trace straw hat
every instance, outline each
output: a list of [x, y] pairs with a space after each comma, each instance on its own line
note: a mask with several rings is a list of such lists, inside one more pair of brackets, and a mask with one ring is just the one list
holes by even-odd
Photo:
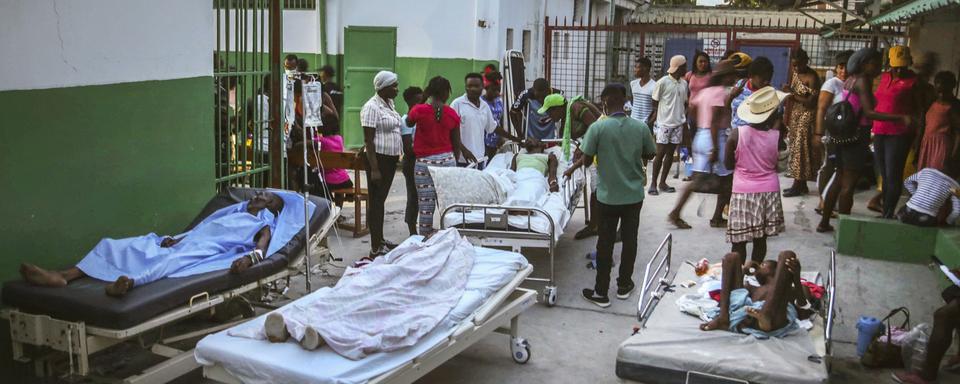
[[783, 100], [790, 94], [788, 93], [779, 91], [769, 86], [756, 91], [749, 96], [737, 109], [737, 114], [739, 118], [751, 124], [758, 124], [766, 121], [780, 105]]

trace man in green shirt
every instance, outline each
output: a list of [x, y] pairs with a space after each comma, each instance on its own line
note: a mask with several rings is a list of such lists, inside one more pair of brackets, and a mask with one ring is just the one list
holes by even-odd
[[[608, 118], [596, 122], [587, 130], [581, 145], [585, 165], [593, 164], [593, 156], [598, 157], [598, 184], [597, 188], [599, 235], [597, 246], [597, 270], [595, 288], [582, 290], [583, 298], [603, 308], [610, 306], [608, 294], [613, 258], [613, 251], [618, 224], [622, 231], [623, 244], [617, 284], [617, 298], [627, 300], [635, 287], [632, 277], [636, 257], [639, 216], [644, 197], [645, 177], [644, 162], [652, 158], [657, 152], [649, 129], [641, 122], [630, 118], [623, 110], [627, 92], [625, 86], [614, 83], [606, 86], [601, 95]], [[572, 169], [565, 174], [572, 173]]]

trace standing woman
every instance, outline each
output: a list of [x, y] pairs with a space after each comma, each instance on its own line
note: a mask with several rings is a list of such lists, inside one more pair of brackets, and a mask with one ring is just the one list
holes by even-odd
[[817, 175], [818, 192], [820, 196], [820, 202], [815, 211], [822, 213], [823, 200], [829, 183], [833, 181], [837, 169], [836, 156], [833, 145], [826, 145], [822, 142], [825, 135], [824, 119], [828, 108], [844, 100], [844, 82], [847, 77], [846, 65], [854, 51], [847, 50], [839, 53], [835, 58], [834, 76], [826, 80], [821, 87], [818, 99], [818, 106], [812, 144], [813, 151], [822, 155], [821, 167]]
[[871, 120], [896, 121], [908, 124], [910, 120], [909, 116], [877, 112], [874, 108], [876, 102], [872, 88], [875, 77], [880, 74], [882, 57], [880, 53], [872, 48], [863, 48], [852, 55], [846, 65], [847, 77], [844, 85], [843, 98], [850, 103], [858, 118], [859, 128], [856, 135], [852, 140], [839, 143], [835, 142], [835, 138], [825, 138], [825, 143], [834, 145], [836, 156], [835, 160], [837, 171], [833, 182], [829, 183], [823, 202], [821, 222], [816, 228], [817, 232], [831, 232], [834, 228], [829, 224], [834, 205], [838, 203], [838, 214], [850, 214], [856, 185], [866, 164], [869, 153], [868, 149]]
[[813, 132], [820, 86], [820, 79], [817, 73], [808, 66], [809, 58], [806, 52], [802, 49], [798, 49], [793, 55], [791, 61], [793, 72], [791, 83], [786, 90], [792, 93], [787, 100], [789, 112], [787, 124], [790, 158], [788, 170], [788, 175], [795, 180], [791, 187], [783, 191], [783, 197], [790, 197], [803, 195], [809, 192], [807, 181], [816, 180], [816, 173], [820, 165], [819, 160], [820, 154], [813, 150]]
[[367, 207], [367, 219], [370, 230], [371, 246], [370, 256], [374, 257], [385, 254], [397, 245], [384, 240], [383, 231], [385, 208], [385, 202], [394, 178], [402, 148], [402, 143], [400, 131], [401, 118], [394, 105], [394, 100], [398, 93], [398, 79], [395, 73], [387, 71], [379, 71], [374, 79], [375, 95], [366, 102], [361, 111], [361, 124], [364, 130], [366, 161], [366, 174], [368, 179], [369, 201]]
[[450, 82], [442, 76], [436, 76], [430, 80], [423, 94], [424, 104], [417, 105], [410, 110], [405, 123], [408, 127], [417, 126], [414, 136], [413, 150], [416, 157], [415, 172], [415, 179], [419, 202], [419, 215], [418, 226], [419, 234], [425, 236], [433, 234], [433, 215], [436, 208], [437, 192], [427, 167], [456, 167], [455, 155], [461, 155], [469, 162], [476, 162], [475, 156], [462, 145], [460, 138], [460, 118], [454, 110], [446, 104], [451, 92]]
[[[689, 72], [685, 75], [689, 90], [689, 96], [688, 100], [692, 100], [704, 89], [708, 87], [713, 71], [709, 55], [702, 51], [696, 50], [693, 59], [693, 70]], [[682, 140], [681, 146], [687, 148], [692, 154], [692, 141], [699, 127], [688, 125]], [[686, 178], [683, 181], [689, 181], [692, 175], [692, 171], [684, 164]], [[691, 110], [688, 106], [687, 112], [688, 114], [688, 122], [694, 122]]]
[[954, 90], [957, 85], [957, 77], [951, 72], [944, 71], [936, 74], [934, 84], [937, 94], [937, 99], [932, 104], [926, 113], [926, 121], [919, 153], [917, 169], [933, 168], [947, 173], [947, 164], [959, 162], [957, 157], [958, 147], [960, 147], [960, 102], [954, 94]]
[[872, 132], [874, 136], [875, 161], [882, 175], [882, 218], [893, 219], [903, 186], [903, 172], [907, 157], [913, 141], [914, 133], [910, 126], [911, 118], [918, 110], [917, 101], [913, 93], [913, 87], [917, 80], [916, 74], [909, 69], [912, 59], [909, 48], [902, 46], [892, 46], [889, 51], [890, 71], [883, 73], [875, 94], [877, 112], [898, 115], [902, 115], [903, 119], [891, 120], [875, 120], [872, 124]]
[[727, 241], [732, 243], [732, 252], [737, 252], [743, 265], [746, 261], [746, 242], [753, 242], [751, 260], [756, 263], [762, 262], [765, 258], [767, 246], [766, 239], [785, 230], [777, 166], [779, 153], [778, 148], [780, 133], [781, 115], [778, 111], [781, 103], [788, 95], [768, 86], [755, 91], [735, 111], [740, 120], [747, 123], [734, 129], [729, 137], [724, 160], [726, 168], [734, 170], [727, 234]]

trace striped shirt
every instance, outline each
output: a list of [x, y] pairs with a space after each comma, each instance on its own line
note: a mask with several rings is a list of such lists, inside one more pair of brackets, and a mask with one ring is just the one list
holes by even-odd
[[960, 216], [960, 198], [953, 194], [951, 189], [960, 187], [957, 181], [951, 178], [940, 171], [933, 168], [924, 168], [904, 181], [904, 188], [913, 195], [906, 204], [909, 208], [928, 215], [936, 217], [942, 207], [949, 199], [952, 204], [951, 211], [947, 218], [947, 223], [954, 224]]
[[652, 98], [651, 96], [656, 83], [653, 79], [648, 79], [647, 83], [642, 85], [640, 83], [640, 79], [634, 79], [630, 84], [633, 100], [631, 108], [631, 117], [640, 121], [645, 124], [649, 116], [652, 112]]
[[374, 136], [374, 151], [379, 154], [390, 156], [399, 156], [402, 151], [402, 145], [400, 129], [402, 123], [400, 114], [395, 110], [393, 100], [385, 100], [377, 95], [373, 95], [363, 106], [361, 112], [361, 126], [365, 128], [373, 128], [377, 131]]

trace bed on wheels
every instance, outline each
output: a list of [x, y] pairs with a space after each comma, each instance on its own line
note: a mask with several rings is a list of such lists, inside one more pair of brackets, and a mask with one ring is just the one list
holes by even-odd
[[697, 293], [697, 285], [686, 289], [673, 283], [677, 281], [698, 280], [693, 267], [685, 263], [672, 276], [670, 269], [670, 235], [647, 266], [637, 310], [641, 326], [638, 332], [620, 345], [616, 363], [616, 374], [621, 378], [650, 384], [727, 383], [820, 384], [828, 381], [830, 348], [836, 290], [836, 255], [831, 253], [830, 266], [825, 279], [819, 278], [820, 274], [803, 272], [803, 277], [824, 286], [825, 292], [819, 312], [809, 319], [814, 324], [811, 330], [799, 329], [782, 338], [758, 339], [748, 335], [723, 331], [704, 332], [699, 329], [700, 319], [680, 312], [675, 303], [676, 299], [686, 294]]
[[[133, 289], [121, 298], [108, 297], [103, 291], [107, 283], [86, 276], [60, 288], [37, 287], [22, 281], [4, 282], [2, 294], [3, 308], [0, 315], [9, 321], [14, 359], [21, 362], [35, 361], [38, 373], [69, 368], [69, 374], [84, 376], [91, 374], [90, 356], [125, 341], [139, 339], [142, 345], [148, 332], [160, 329], [197, 314], [210, 313], [233, 300], [244, 300], [241, 295], [259, 289], [269, 289], [283, 279], [288, 283], [291, 276], [305, 273], [306, 247], [311, 247], [311, 255], [318, 255], [328, 251], [321, 244], [340, 212], [325, 199], [309, 197], [316, 207], [310, 220], [309, 241], [305, 241], [306, 232], [303, 228], [279, 251], [239, 275], [225, 270], [178, 278], [167, 278]], [[199, 367], [194, 359], [192, 350], [182, 351], [167, 345], [222, 329], [229, 325], [221, 325], [212, 329], [191, 332], [185, 335], [172, 335], [153, 344], [149, 351], [166, 359], [139, 374], [123, 379], [127, 383], [143, 383], [166, 382]], [[260, 189], [236, 188], [218, 195], [211, 199], [187, 229], [194, 227], [203, 219], [220, 208], [251, 198]], [[43, 367], [47, 363], [53, 363], [57, 367]]]
[[[415, 345], [389, 352], [381, 352], [370, 354], [358, 360], [350, 360], [338, 354], [327, 346], [311, 351], [303, 349], [296, 342], [272, 343], [267, 341], [231, 336], [229, 329], [206, 337], [197, 344], [196, 359], [203, 365], [204, 376], [209, 380], [226, 383], [412, 383], [492, 332], [510, 334], [510, 349], [513, 360], [521, 364], [526, 363], [531, 356], [529, 343], [518, 335], [519, 315], [536, 302], [536, 292], [518, 287], [534, 269], [521, 254], [505, 251], [475, 247], [476, 253], [474, 264], [469, 276], [466, 289], [457, 303], [435, 328], [419, 339]], [[306, 305], [322, 296], [320, 290], [286, 305]], [[266, 314], [238, 327], [262, 327]]]
[[[549, 306], [555, 305], [557, 298], [557, 291], [555, 273], [555, 262], [556, 246], [566, 227], [582, 199], [589, 211], [590, 190], [584, 186], [589, 185], [588, 174], [584, 168], [578, 168], [570, 178], [561, 180], [558, 192], [549, 192], [538, 206], [513, 206], [457, 203], [449, 204], [442, 210], [440, 228], [455, 227], [475, 245], [488, 247], [507, 248], [519, 254], [525, 248], [543, 249], [547, 251], [550, 265], [549, 272], [545, 277], [531, 277], [526, 280], [546, 283], [543, 293], [543, 301]], [[510, 168], [513, 157], [518, 151], [517, 147], [511, 143], [506, 145], [507, 153], [499, 153], [491, 159], [484, 171], [488, 172]], [[557, 172], [560, 178], [571, 162], [563, 160], [559, 147], [554, 147], [551, 152], [556, 153], [559, 161]], [[562, 140], [541, 140], [545, 143], [561, 144]], [[574, 147], [578, 144], [573, 142]]]

